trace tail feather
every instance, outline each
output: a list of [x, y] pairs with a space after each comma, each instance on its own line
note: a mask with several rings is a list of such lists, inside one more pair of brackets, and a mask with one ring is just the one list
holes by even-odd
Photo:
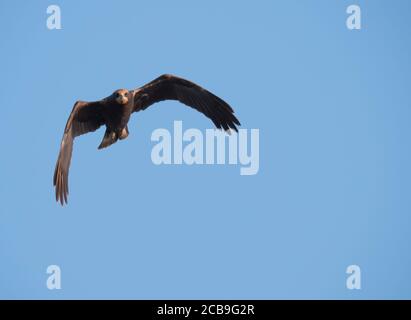
[[113, 131], [106, 129], [106, 131], [105, 133], [102, 141], [98, 148], [98, 149], [102, 149], [107, 147], [117, 142], [118, 138], [117, 134]]

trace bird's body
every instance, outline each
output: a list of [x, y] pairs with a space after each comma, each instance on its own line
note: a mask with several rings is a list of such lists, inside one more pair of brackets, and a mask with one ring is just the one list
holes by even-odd
[[[134, 108], [134, 100], [130, 99], [124, 100], [124, 103], [122, 103], [116, 99], [111, 99], [109, 96], [101, 101], [102, 115], [104, 122], [106, 126], [106, 131], [102, 142], [99, 147], [99, 149], [106, 147], [117, 141], [117, 139], [125, 139], [128, 135], [128, 130], [127, 125], [133, 112]], [[124, 89], [120, 90], [127, 95], [132, 95]]]
[[211, 119], [217, 128], [227, 130], [232, 129], [238, 131], [236, 126], [241, 124], [234, 115], [232, 108], [224, 101], [201, 87], [187, 80], [170, 75], [164, 75], [141, 87], [134, 90], [121, 89], [117, 90], [111, 95], [101, 100], [92, 102], [77, 101], [74, 106], [66, 125], [54, 174], [53, 182], [56, 188], [56, 200], [62, 204], [67, 203], [68, 189], [68, 175], [73, 146], [74, 138], [80, 135], [97, 130], [101, 126], [105, 125], [106, 129], [103, 139], [98, 149], [105, 148], [118, 141], [127, 138], [129, 134], [128, 123], [133, 112], [144, 110], [156, 102], [167, 100], [177, 100], [201, 112]]
[[115, 101], [108, 101], [103, 103], [103, 115], [107, 128], [113, 131], [117, 132], [123, 129], [127, 124], [133, 111], [132, 101], [124, 105], [119, 104]]

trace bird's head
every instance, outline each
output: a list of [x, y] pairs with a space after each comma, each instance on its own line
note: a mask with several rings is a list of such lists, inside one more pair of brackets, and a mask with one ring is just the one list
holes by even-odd
[[124, 105], [128, 103], [129, 99], [129, 95], [130, 95], [129, 91], [125, 89], [118, 89], [120, 90], [116, 90], [113, 94], [113, 96], [115, 100], [118, 104]]

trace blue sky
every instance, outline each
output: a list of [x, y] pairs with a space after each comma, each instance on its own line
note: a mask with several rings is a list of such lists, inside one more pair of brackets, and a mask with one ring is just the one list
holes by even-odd
[[[410, 119], [411, 47], [409, 36], [411, 25], [411, 3], [407, 1], [229, 1], [0, 1], [0, 87], [1, 123], [2, 127], [0, 181], [0, 298], [48, 299], [75, 298], [165, 298], [169, 299], [192, 298], [315, 298], [361, 299], [372, 298], [411, 298], [411, 255], [409, 250], [411, 219]], [[64, 126], [75, 100], [99, 100], [120, 87], [135, 88], [164, 73], [171, 73], [193, 80], [220, 96], [232, 105], [244, 129], [260, 129], [260, 170], [256, 176], [240, 176], [238, 166], [153, 165], [150, 156], [152, 148], [151, 133], [158, 128], [172, 129], [174, 120], [182, 120], [185, 128], [212, 129], [212, 123], [202, 115], [175, 102], [167, 102], [132, 117], [128, 139], [103, 151], [96, 151], [104, 130], [76, 139], [71, 171], [69, 205], [63, 208], [55, 203], [52, 176]], [[346, 9], [353, 2], [362, 8], [362, 31], [350, 31], [345, 27]], [[353, 264], [361, 266], [362, 290], [346, 289], [346, 267]], [[46, 9], [51, 4], [60, 5], [63, 30], [48, 30]], [[61, 266], [62, 290], [48, 290], [46, 268], [54, 264]]]

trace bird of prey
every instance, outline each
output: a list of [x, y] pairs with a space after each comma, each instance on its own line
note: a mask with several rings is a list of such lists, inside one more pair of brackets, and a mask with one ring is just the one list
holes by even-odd
[[227, 131], [231, 129], [238, 131], [236, 126], [241, 124], [234, 115], [234, 111], [225, 101], [193, 82], [171, 75], [165, 74], [139, 88], [133, 90], [119, 89], [109, 96], [101, 100], [92, 102], [80, 101], [76, 102], [68, 119], [65, 128], [55, 169], [53, 180], [56, 193], [56, 201], [64, 205], [67, 201], [69, 191], [68, 186], [68, 179], [69, 169], [72, 153], [74, 138], [87, 133], [95, 131], [102, 126], [106, 127], [104, 136], [98, 149], [106, 148], [119, 140], [123, 140], [129, 135], [128, 124], [131, 114], [143, 110], [156, 103], [165, 100], [177, 100], [197, 110], [212, 120], [216, 127]]

